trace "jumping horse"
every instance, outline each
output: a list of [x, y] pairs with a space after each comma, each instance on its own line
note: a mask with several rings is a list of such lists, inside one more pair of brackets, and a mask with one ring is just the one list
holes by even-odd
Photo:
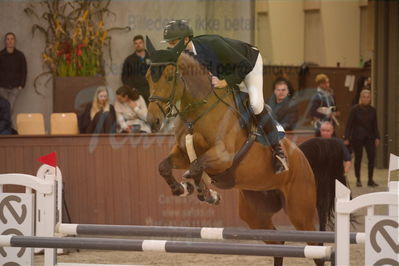
[[[323, 229], [334, 205], [334, 180], [343, 175], [342, 158], [329, 158], [331, 165], [330, 169], [338, 169], [337, 177], [326, 173], [318, 175], [329, 180], [316, 180], [312, 168], [303, 152], [286, 137], [281, 140], [283, 148], [288, 156], [289, 171], [275, 175], [273, 169], [271, 148], [254, 141], [247, 130], [240, 125], [232, 88], [217, 89], [212, 87], [210, 74], [206, 67], [200, 63], [194, 55], [183, 51], [185, 46], [181, 41], [175, 48], [167, 50], [155, 50], [148, 39], [147, 46], [150, 53], [152, 62], [146, 76], [150, 87], [150, 94], [147, 121], [155, 132], [159, 130], [165, 118], [175, 115], [175, 131], [176, 143], [167, 158], [158, 165], [160, 174], [171, 188], [173, 195], [180, 196], [190, 194], [196, 189], [198, 198], [211, 204], [217, 204], [221, 198], [216, 192], [208, 188], [209, 183], [218, 188], [224, 189], [235, 188], [239, 190], [239, 216], [253, 229], [276, 229], [272, 222], [272, 216], [283, 208], [296, 230], [316, 230], [316, 209]], [[328, 153], [328, 140], [315, 145], [311, 143], [307, 145], [307, 151], [319, 160]], [[186, 169], [185, 178], [194, 180], [195, 188], [188, 182], [179, 183], [172, 174], [172, 169]], [[274, 257], [274, 265], [282, 265], [283, 257]], [[315, 260], [316, 265], [325, 265], [323, 260]], [[206, 182], [203, 176], [210, 176], [210, 182]], [[313, 167], [318, 168], [317, 162]], [[271, 242], [276, 244], [281, 242]]]

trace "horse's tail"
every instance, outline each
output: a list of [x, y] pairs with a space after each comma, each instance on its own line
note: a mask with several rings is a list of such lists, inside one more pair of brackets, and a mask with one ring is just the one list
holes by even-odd
[[337, 139], [313, 138], [299, 145], [299, 147], [305, 155], [310, 164], [315, 176], [317, 191], [317, 209], [319, 218], [320, 230], [325, 231], [327, 222], [333, 217], [335, 198], [335, 180], [339, 180], [343, 184], [347, 186], [346, 180], [344, 175], [342, 146]]

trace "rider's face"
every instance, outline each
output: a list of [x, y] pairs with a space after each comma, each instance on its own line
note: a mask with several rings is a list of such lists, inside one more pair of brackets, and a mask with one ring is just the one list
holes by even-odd
[[178, 39], [170, 41], [168, 43], [168, 48], [173, 48], [178, 44], [180, 40]]
[[[168, 41], [168, 48], [173, 48], [179, 43], [181, 39], [175, 39], [177, 40]], [[190, 40], [189, 37], [185, 37], [184, 40], [185, 45], [187, 45], [188, 44]]]

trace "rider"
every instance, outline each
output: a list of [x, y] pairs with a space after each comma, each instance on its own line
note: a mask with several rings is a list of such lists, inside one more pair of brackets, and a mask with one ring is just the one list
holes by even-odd
[[263, 91], [263, 66], [262, 57], [257, 48], [244, 42], [222, 37], [218, 35], [202, 35], [194, 37], [192, 29], [186, 20], [172, 20], [164, 28], [163, 37], [163, 41], [168, 43], [169, 48], [172, 48], [184, 39], [186, 48], [198, 56], [200, 61], [208, 68], [212, 75], [212, 85], [217, 88], [223, 88], [228, 86], [233, 87], [237, 86], [241, 89], [249, 93], [250, 103], [252, 109], [259, 124], [267, 134], [268, 139], [271, 144], [273, 155], [273, 161], [275, 173], [278, 174], [288, 170], [288, 163], [287, 158], [279, 142], [278, 137], [277, 123], [271, 115], [271, 108], [264, 104]]

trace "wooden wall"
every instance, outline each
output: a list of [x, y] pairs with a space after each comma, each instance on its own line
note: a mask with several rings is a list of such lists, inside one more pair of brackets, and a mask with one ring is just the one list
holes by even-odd
[[[94, 136], [88, 135], [66, 136], [8, 136], [0, 137], [0, 173], [22, 173], [35, 175], [40, 164], [36, 159], [51, 152], [57, 152], [57, 161], [64, 179], [65, 199], [73, 223], [118, 224], [195, 226], [244, 226], [238, 215], [238, 195], [237, 190], [221, 191], [222, 199], [220, 206], [211, 206], [198, 201], [195, 195], [185, 198], [173, 197], [169, 188], [158, 173], [158, 164], [164, 159], [175, 142], [173, 135], [155, 135], [106, 135]], [[312, 137], [313, 132], [295, 132], [287, 135], [296, 142], [300, 143]], [[279, 214], [276, 219], [281, 223], [288, 223], [284, 215]], [[179, 171], [176, 176], [180, 177], [183, 172]]]

